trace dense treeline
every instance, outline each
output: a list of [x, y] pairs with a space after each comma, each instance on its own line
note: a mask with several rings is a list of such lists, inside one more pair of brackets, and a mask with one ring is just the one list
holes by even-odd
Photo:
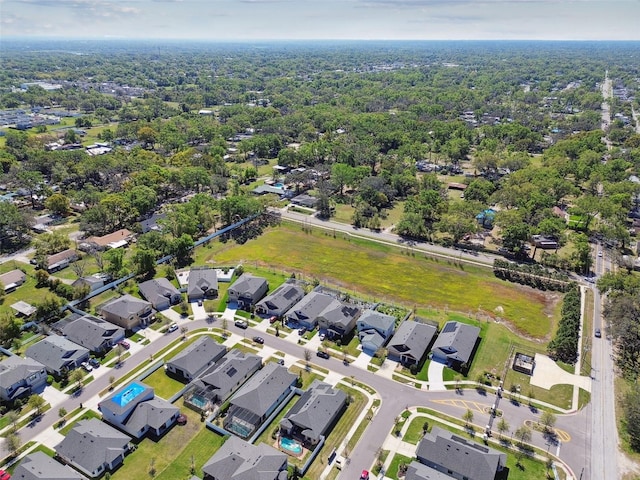
[[579, 287], [573, 284], [567, 291], [565, 295], [561, 312], [561, 317], [555, 337], [548, 345], [548, 350], [551, 356], [557, 360], [572, 364], [576, 362], [578, 353], [578, 341], [581, 322], [581, 296]]
[[537, 264], [518, 264], [508, 261], [495, 258], [493, 267], [495, 276], [502, 279], [534, 287], [543, 290], [549, 290], [566, 291], [570, 286], [569, 280], [566, 274], [547, 269]]

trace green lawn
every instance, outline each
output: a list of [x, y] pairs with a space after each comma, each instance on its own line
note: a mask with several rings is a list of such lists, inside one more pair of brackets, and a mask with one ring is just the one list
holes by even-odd
[[422, 439], [423, 435], [423, 428], [425, 421], [429, 423], [429, 432], [431, 428], [431, 423], [427, 417], [417, 416], [412, 419], [412, 420], [403, 438], [403, 441], [416, 445]]
[[184, 387], [184, 384], [166, 375], [165, 370], [162, 366], [143, 380], [143, 382], [153, 388], [156, 395], [162, 398], [167, 399], [177, 393], [180, 389]]
[[76, 425], [78, 421], [90, 419], [94, 418], [98, 419], [102, 418], [100, 414], [92, 410], [87, 409], [82, 415], [82, 416], [78, 418], [72, 422], [68, 423], [61, 429], [60, 429], [59, 433], [66, 436], [69, 431]]
[[456, 265], [450, 261], [435, 261], [418, 254], [410, 254], [396, 248], [338, 234], [334, 240], [332, 233], [315, 230], [311, 234], [305, 233], [297, 226], [284, 223], [281, 227], [270, 230], [259, 237], [244, 244], [212, 242], [205, 252], [222, 264], [242, 263], [246, 266], [263, 267], [288, 277], [292, 273], [310, 280], [317, 278], [320, 282], [344, 288], [354, 296], [364, 296], [370, 299], [417, 309], [447, 309], [462, 312], [476, 312], [480, 310], [491, 316], [499, 311], [502, 318], [510, 322], [515, 329], [535, 338], [548, 338], [555, 327], [555, 306], [558, 296], [498, 280], [488, 269], [466, 265]]
[[399, 468], [402, 464], [409, 465], [413, 459], [400, 454], [395, 454], [386, 472], [385, 476], [394, 479], [399, 479], [398, 472]]
[[14, 311], [11, 309], [11, 305], [21, 300], [36, 306], [36, 304], [42, 302], [45, 298], [50, 297], [59, 298], [47, 288], [36, 288], [36, 281], [34, 275], [34, 267], [20, 262], [12, 261], [0, 265], [0, 274], [2, 274], [15, 269], [19, 269], [25, 272], [27, 276], [25, 283], [17, 288], [15, 291], [7, 294], [0, 300], [0, 316], [7, 314], [13, 315]]

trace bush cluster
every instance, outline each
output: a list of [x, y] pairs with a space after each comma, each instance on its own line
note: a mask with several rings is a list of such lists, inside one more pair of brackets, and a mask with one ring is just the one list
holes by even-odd
[[548, 350], [552, 358], [571, 364], [576, 363], [578, 352], [578, 340], [580, 327], [581, 307], [581, 297], [579, 287], [574, 284], [567, 292], [565, 296], [562, 308], [561, 317], [557, 333], [553, 340], [549, 343]]
[[569, 280], [566, 274], [547, 269], [537, 264], [516, 264], [505, 260], [495, 259], [493, 268], [495, 276], [501, 279], [530, 286], [542, 290], [567, 291], [569, 284]]

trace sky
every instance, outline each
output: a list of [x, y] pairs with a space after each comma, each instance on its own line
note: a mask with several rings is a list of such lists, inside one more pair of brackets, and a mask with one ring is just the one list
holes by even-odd
[[0, 36], [116, 38], [239, 40], [339, 39], [360, 40], [470, 40], [507, 39], [530, 40], [640, 40], [640, 0], [0, 0]]

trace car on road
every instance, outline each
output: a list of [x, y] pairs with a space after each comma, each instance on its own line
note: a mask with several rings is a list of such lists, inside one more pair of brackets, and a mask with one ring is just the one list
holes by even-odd
[[88, 362], [83, 362], [82, 361], [81, 366], [85, 371], [90, 372], [94, 369], [93, 368]]
[[302, 327], [298, 329], [298, 335], [302, 336], [303, 335], [305, 334], [307, 330], [306, 327]]
[[601, 338], [601, 330], [600, 328], [596, 328], [595, 331], [595, 337], [597, 338]]
[[360, 480], [369, 480], [369, 472], [366, 470], [362, 470], [361, 477], [360, 475]]
[[248, 328], [248, 322], [245, 320], [236, 320], [234, 323], [236, 327], [244, 329]]
[[327, 352], [320, 350], [318, 351], [317, 352], [317, 356], [321, 358], [328, 359], [330, 358], [330, 356]]
[[178, 330], [178, 325], [176, 323], [172, 323], [169, 327], [167, 331], [169, 333], [171, 333], [177, 330]]
[[100, 367], [101, 364], [100, 363], [96, 358], [90, 358], [88, 361], [88, 362], [94, 369]]
[[261, 344], [264, 344], [264, 339], [262, 337], [256, 336], [252, 338], [255, 343]]
[[122, 340], [117, 343], [117, 344], [123, 347], [123, 348], [128, 350], [130, 347], [130, 346], [129, 342], [125, 341], [126, 340]]
[[601, 251], [598, 252], [598, 257], [603, 257], [603, 252]]

